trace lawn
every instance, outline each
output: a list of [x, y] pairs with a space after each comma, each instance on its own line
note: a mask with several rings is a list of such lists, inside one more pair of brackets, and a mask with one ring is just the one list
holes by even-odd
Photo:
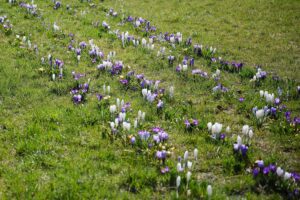
[[59, 1], [42, 0], [28, 1], [11, 1], [1, 0], [0, 5], [0, 157], [0, 199], [227, 199], [299, 199], [300, 182], [300, 36], [300, 2], [296, 0], [267, 0], [221, 1], [202, 0], [140, 1], [136, 0], [102, 1], [67, 0]]

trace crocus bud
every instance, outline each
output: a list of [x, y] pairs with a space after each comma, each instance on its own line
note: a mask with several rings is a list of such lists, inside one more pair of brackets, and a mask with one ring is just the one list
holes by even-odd
[[242, 129], [242, 133], [245, 135], [248, 135], [249, 130], [249, 126], [248, 125], [244, 125]]
[[177, 190], [179, 188], [181, 181], [181, 177], [179, 175], [176, 180], [176, 184]]
[[116, 105], [111, 105], [110, 108], [110, 112], [112, 113], [116, 112]]
[[211, 197], [212, 195], [212, 187], [213, 186], [209, 185], [207, 187], [207, 193], [208, 197]]
[[197, 160], [198, 158], [198, 149], [196, 147], [194, 150], [194, 159]]
[[278, 167], [276, 170], [276, 172], [278, 176], [282, 176], [284, 174], [284, 170], [282, 169], [280, 168], [282, 167]]
[[262, 98], [264, 95], [264, 91], [262, 90], [260, 90], [260, 97]]
[[192, 162], [188, 161], [187, 164], [188, 169], [191, 169], [192, 167]]
[[208, 129], [209, 132], [212, 128], [212, 123], [210, 121], [207, 125]]
[[237, 143], [240, 147], [242, 144], [242, 139], [239, 135], [237, 138]]
[[191, 175], [192, 175], [190, 171], [188, 171], [186, 175], [187, 183], [190, 181]]
[[264, 110], [262, 109], [258, 110], [256, 112], [256, 118], [259, 119], [263, 118], [264, 116]]
[[226, 133], [230, 133], [231, 131], [230, 127], [228, 126], [227, 125], [226, 132]]
[[250, 130], [248, 134], [250, 139], [251, 138], [252, 138], [254, 134], [252, 130]]
[[284, 180], [287, 180], [291, 178], [291, 173], [287, 172], [285, 172], [284, 175]]
[[178, 162], [177, 165], [177, 172], [181, 172], [182, 171], [182, 167], [180, 162]]
[[187, 161], [188, 157], [188, 151], [185, 151], [184, 156], [184, 161]]

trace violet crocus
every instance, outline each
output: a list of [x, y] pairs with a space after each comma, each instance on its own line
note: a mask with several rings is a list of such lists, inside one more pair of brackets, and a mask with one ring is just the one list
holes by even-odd
[[239, 102], [242, 102], [240, 103], [244, 102], [245, 99], [242, 97], [240, 97], [239, 100]]
[[131, 144], [135, 144], [136, 140], [137, 139], [133, 136], [133, 138], [132, 136], [130, 140]]
[[139, 131], [138, 134], [140, 136], [141, 140], [146, 140], [150, 137], [150, 133], [147, 131]]
[[101, 101], [103, 99], [103, 95], [99, 94], [96, 94], [98, 101]]
[[259, 173], [260, 171], [260, 168], [257, 168], [257, 167], [253, 169], [252, 173], [255, 178]]
[[169, 167], [166, 166], [166, 167], [161, 168], [161, 173], [164, 174], [169, 172], [169, 170], [170, 172]]
[[80, 104], [78, 103], [82, 102], [82, 95], [78, 94], [73, 96], [73, 100], [75, 104]]

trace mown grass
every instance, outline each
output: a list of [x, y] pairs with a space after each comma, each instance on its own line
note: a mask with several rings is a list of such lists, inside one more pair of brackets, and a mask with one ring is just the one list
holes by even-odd
[[[169, 67], [166, 60], [157, 59], [156, 53], [142, 48], [127, 47], [122, 49], [120, 41], [106, 33], [102, 33], [92, 23], [107, 21], [113, 29], [128, 30], [142, 38], [142, 33], [136, 32], [129, 23], [120, 27], [120, 19], [106, 16], [107, 9], [112, 8], [125, 15], [140, 16], [149, 20], [162, 32], [182, 32], [184, 37], [193, 36], [193, 42], [215, 47], [221, 56], [229, 60], [243, 61], [251, 71], [255, 65], [261, 65], [269, 72], [280, 75], [283, 79], [279, 84], [285, 93], [282, 99], [295, 115], [300, 114], [299, 96], [286, 96], [287, 91], [299, 84], [299, 14], [300, 5], [298, 1], [207, 1], [138, 1], [109, 1], [97, 2], [63, 1], [61, 9], [53, 10], [53, 1], [35, 1], [39, 9], [40, 17], [33, 17], [17, 6], [11, 6], [7, 3], [1, 2], [0, 15], [6, 15], [13, 25], [13, 34], [7, 36], [1, 30], [0, 79], [0, 111], [0, 199], [101, 199], [105, 198], [118, 199], [172, 199], [176, 197], [174, 177], [174, 170], [166, 176], [160, 174], [155, 160], [152, 156], [125, 145], [119, 140], [112, 141], [109, 136], [109, 126], [106, 117], [97, 106], [96, 93], [102, 93], [102, 84], [109, 84], [112, 89], [110, 104], [114, 103], [116, 98], [122, 98], [127, 102], [131, 102], [133, 110], [129, 115], [133, 119], [139, 109], [145, 111], [147, 122], [143, 128], [161, 126], [170, 134], [170, 143], [176, 148], [168, 164], [176, 169], [176, 157], [183, 154], [185, 150], [192, 151], [196, 146], [199, 150], [199, 160], [194, 165], [192, 189], [195, 198], [206, 198], [206, 186], [212, 183], [214, 191], [213, 198], [280, 199], [282, 194], [255, 190], [253, 176], [246, 171], [247, 166], [236, 161], [230, 143], [222, 144], [211, 141], [206, 130], [206, 125], [208, 121], [224, 123], [231, 126], [233, 134], [240, 134], [242, 125], [248, 124], [254, 127], [255, 136], [249, 151], [249, 157], [252, 163], [259, 158], [270, 160], [291, 171], [300, 171], [300, 144], [299, 133], [287, 134], [269, 128], [278, 122], [270, 118], [261, 128], [257, 128], [254, 118], [250, 113], [255, 105], [263, 106], [258, 93], [261, 89], [276, 93], [277, 87], [270, 76], [260, 87], [254, 87], [249, 84], [249, 80], [222, 70], [221, 79], [223, 84], [231, 90], [228, 94], [219, 96], [211, 94], [214, 81], [201, 79], [193, 80], [176, 74], [174, 68], [182, 59], [185, 53], [179, 47], [170, 54], [180, 55], [173, 67]], [[157, 115], [155, 109], [141, 98], [140, 91], [125, 90], [120, 86], [119, 79], [106, 74], [98, 75], [94, 65], [90, 63], [87, 52], [83, 53], [81, 61], [77, 64], [74, 53], [67, 50], [69, 42], [68, 33], [74, 33], [76, 43], [92, 39], [107, 55], [109, 51], [117, 51], [117, 59], [150, 79], [161, 80], [161, 86], [167, 88], [173, 84], [175, 88], [175, 101], [166, 102], [166, 108], [163, 115]], [[90, 88], [86, 103], [78, 105], [73, 104], [70, 91], [74, 84], [71, 71], [86, 73], [84, 80], [91, 79]], [[50, 52], [54, 58], [62, 59], [65, 64], [65, 76], [63, 81], [51, 81], [51, 76], [46, 72], [40, 72], [38, 68], [50, 66], [41, 63], [41, 57], [46, 57]], [[26, 35], [32, 42], [38, 45], [38, 53], [15, 45], [15, 34]], [[185, 132], [183, 121], [187, 118], [198, 118], [201, 125], [199, 129], [191, 133]], [[194, 65], [210, 73], [214, 72], [205, 59], [197, 58]], [[54, 33], [52, 28], [54, 21], [60, 26], [62, 33]], [[244, 107], [239, 104], [238, 100], [241, 96], [245, 97]], [[286, 82], [287, 78], [295, 80], [293, 84]], [[71, 6], [72, 10], [66, 11], [67, 3]], [[183, 193], [180, 198], [188, 198]]]

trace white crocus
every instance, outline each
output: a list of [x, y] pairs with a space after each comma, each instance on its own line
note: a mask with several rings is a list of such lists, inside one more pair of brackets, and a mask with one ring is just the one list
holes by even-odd
[[111, 105], [110, 108], [110, 113], [115, 113], [116, 111], [116, 105]]
[[208, 131], [211, 131], [212, 127], [212, 123], [210, 121], [207, 125]]
[[184, 156], [184, 161], [187, 161], [188, 157], [188, 153], [189, 155], [188, 151], [185, 151]]
[[243, 135], [247, 136], [249, 131], [249, 125], [245, 125], [242, 127], [242, 131]]
[[194, 150], [194, 159], [197, 160], [198, 158], [198, 149], [196, 147]]
[[191, 178], [192, 173], [189, 171], [188, 171], [186, 175], [187, 182], [187, 186]]
[[226, 132], [226, 133], [230, 133], [231, 131], [230, 127], [228, 126], [227, 125]]
[[187, 164], [188, 169], [191, 169], [192, 167], [192, 162], [190, 161], [188, 161]]
[[221, 132], [222, 128], [223, 125], [219, 123], [216, 122], [214, 125], [212, 125], [211, 131], [212, 129], [212, 134], [219, 134]]
[[264, 95], [264, 91], [262, 90], [260, 90], [260, 96], [262, 99]]
[[280, 167], [277, 167], [276, 172], [279, 177], [280, 177], [284, 174], [284, 170]]
[[212, 187], [213, 186], [209, 185], [207, 187], [207, 194], [209, 198], [212, 196], [212, 191], [213, 193], [212, 188]]
[[177, 192], [176, 194], [178, 199], [179, 195], [179, 192], [178, 194], [179, 190], [178, 192], [180, 185], [181, 181], [181, 177], [179, 175], [176, 180], [176, 184]]
[[241, 146], [242, 144], [242, 138], [239, 136], [237, 136], [237, 142], [238, 146]]
[[250, 139], [253, 137], [254, 133], [251, 128], [248, 133]]
[[258, 110], [256, 112], [256, 118], [258, 119], [262, 119], [264, 116], [264, 110], [262, 109]]
[[284, 180], [287, 180], [291, 178], [291, 173], [287, 172], [285, 172], [284, 175]]

